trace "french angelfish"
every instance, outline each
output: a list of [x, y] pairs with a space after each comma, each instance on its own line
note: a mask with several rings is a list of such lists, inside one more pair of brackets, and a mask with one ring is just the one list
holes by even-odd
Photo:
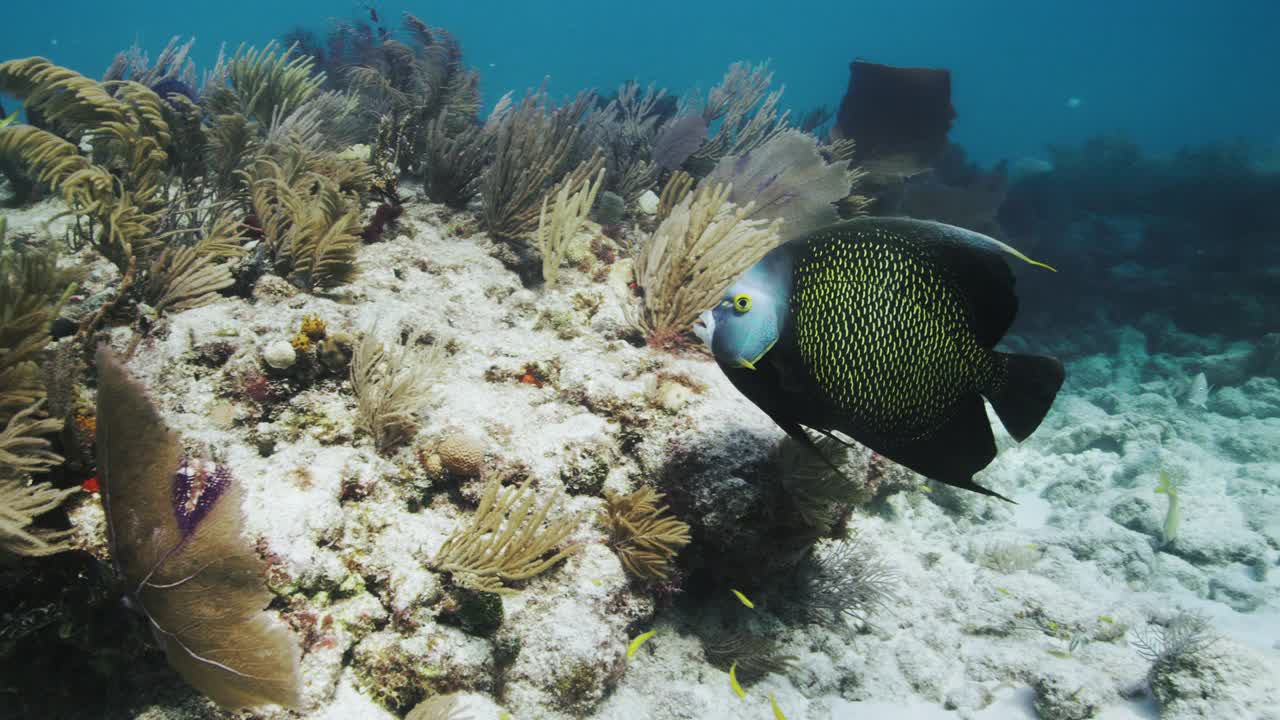
[[986, 397], [1010, 435], [1021, 442], [1041, 424], [1064, 379], [1064, 368], [1057, 358], [1005, 353], [993, 349], [1013, 322], [1017, 308], [1013, 273], [1002, 256], [1009, 255], [1042, 267], [1003, 242], [972, 231], [936, 222], [899, 218], [867, 217], [843, 222], [787, 242], [769, 253], [732, 285], [715, 308], [702, 316], [701, 334], [731, 382], [794, 438], [817, 450], [804, 427], [829, 435], [835, 430], [900, 464], [936, 481], [1001, 498], [972, 480], [995, 457], [996, 447], [983, 402]]

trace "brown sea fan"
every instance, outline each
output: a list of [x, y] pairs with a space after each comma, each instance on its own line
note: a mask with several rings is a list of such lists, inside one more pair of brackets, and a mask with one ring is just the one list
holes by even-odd
[[190, 683], [223, 707], [238, 708], [272, 703], [293, 707], [300, 703], [299, 644], [279, 617], [264, 610], [273, 596], [262, 580], [267, 565], [242, 537], [240, 485], [223, 466], [187, 458], [178, 437], [170, 431], [142, 389], [107, 348], [98, 350], [99, 389], [97, 433], [98, 463], [113, 559], [129, 588], [135, 604], [146, 616], [171, 665]]

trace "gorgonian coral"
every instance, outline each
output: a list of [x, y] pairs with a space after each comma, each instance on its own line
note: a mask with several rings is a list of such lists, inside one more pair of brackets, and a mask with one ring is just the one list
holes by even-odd
[[171, 664], [187, 681], [224, 707], [237, 708], [272, 703], [295, 707], [299, 702], [299, 644], [277, 616], [264, 610], [272, 596], [262, 581], [267, 565], [241, 536], [240, 485], [225, 466], [189, 458], [143, 390], [108, 349], [99, 349], [96, 360], [99, 373], [98, 459], [113, 559], [138, 609], [145, 615]]

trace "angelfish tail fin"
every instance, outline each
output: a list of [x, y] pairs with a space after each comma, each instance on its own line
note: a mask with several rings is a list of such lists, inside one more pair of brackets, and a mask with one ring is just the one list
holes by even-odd
[[1036, 430], [1050, 409], [1065, 378], [1065, 371], [1061, 361], [1053, 357], [1016, 354], [996, 353], [1007, 368], [1006, 380], [998, 390], [982, 393], [990, 401], [1006, 430], [1018, 441], [1024, 440]]

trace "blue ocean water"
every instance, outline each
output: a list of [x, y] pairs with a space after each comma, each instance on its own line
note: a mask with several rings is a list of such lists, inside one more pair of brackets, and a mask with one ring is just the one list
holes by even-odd
[[[784, 103], [798, 113], [820, 105], [837, 106], [847, 83], [847, 64], [857, 57], [888, 64], [945, 67], [953, 71], [957, 119], [953, 136], [979, 162], [1044, 154], [1045, 144], [1076, 144], [1100, 132], [1125, 133], [1153, 153], [1171, 152], [1185, 145], [1241, 140], [1265, 144], [1279, 142], [1280, 95], [1270, 91], [1280, 59], [1273, 32], [1280, 23], [1280, 5], [1262, 0], [1243, 0], [1216, 7], [1197, 0], [1040, 2], [1012, 0], [870, 0], [799, 7], [768, 0], [693, 3], [674, 0], [619, 5], [582, 1], [525, 3], [484, 0], [476, 2], [374, 4], [384, 23], [393, 28], [405, 9], [456, 34], [470, 63], [481, 70], [483, 95], [490, 104], [506, 91], [536, 87], [547, 76], [554, 95], [570, 95], [585, 87], [608, 91], [631, 78], [677, 91], [716, 84], [729, 62], [772, 60], [777, 82], [787, 85]], [[135, 42], [155, 55], [173, 34], [197, 38], [194, 56], [200, 69], [210, 67], [221, 43], [261, 45], [299, 25], [323, 32], [331, 18], [365, 17], [364, 7], [339, 0], [301, 3], [228, 1], [213, 3], [58, 3], [11, 3], [5, 11], [0, 40], [6, 58], [40, 54], [91, 76], [99, 76], [116, 52]]]

